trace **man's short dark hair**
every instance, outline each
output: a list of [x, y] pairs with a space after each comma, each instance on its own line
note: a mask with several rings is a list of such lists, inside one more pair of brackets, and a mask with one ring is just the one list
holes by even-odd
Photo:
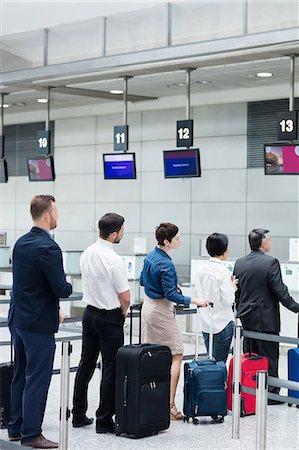
[[173, 238], [177, 235], [179, 230], [177, 226], [175, 224], [169, 223], [161, 223], [156, 229], [155, 234], [157, 241], [159, 245], [164, 245], [164, 240], [169, 240], [167, 241], [171, 242]]
[[111, 233], [116, 232], [118, 233], [125, 221], [124, 217], [121, 216], [115, 213], [107, 213], [99, 220], [98, 225], [100, 233], [100, 237], [104, 239], [107, 239]]
[[208, 236], [206, 243], [206, 248], [208, 253], [211, 257], [216, 256], [222, 256], [227, 249], [228, 245], [228, 238], [225, 234], [217, 233], [212, 233], [212, 234]]
[[269, 230], [258, 228], [259, 229], [254, 229], [250, 232], [248, 237], [249, 241], [249, 244], [252, 251], [257, 250], [259, 250], [262, 244], [263, 239], [265, 239], [266, 238], [268, 233], [269, 233]]
[[36, 195], [31, 201], [30, 208], [30, 212], [33, 220], [39, 219], [46, 212], [51, 210], [52, 206], [52, 202], [55, 202], [55, 198], [51, 195]]

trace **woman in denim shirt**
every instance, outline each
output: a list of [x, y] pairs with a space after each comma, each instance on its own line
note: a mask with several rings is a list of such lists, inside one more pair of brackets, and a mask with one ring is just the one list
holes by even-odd
[[178, 227], [170, 223], [161, 223], [156, 229], [157, 246], [145, 257], [143, 269], [140, 276], [140, 283], [145, 289], [145, 298], [142, 310], [142, 342], [151, 343], [155, 343], [169, 346], [172, 354], [171, 376], [170, 387], [170, 411], [172, 420], [180, 420], [183, 418], [182, 413], [178, 411], [175, 405], [175, 396], [180, 373], [180, 368], [183, 356], [183, 342], [181, 333], [175, 317], [175, 305], [179, 304], [188, 307], [190, 303], [200, 306], [208, 306], [208, 301], [191, 298], [183, 295], [178, 285], [175, 267], [168, 253], [169, 250], [176, 249], [180, 246], [181, 240]]

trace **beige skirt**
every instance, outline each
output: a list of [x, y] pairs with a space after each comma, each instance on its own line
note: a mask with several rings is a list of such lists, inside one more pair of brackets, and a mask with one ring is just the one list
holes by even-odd
[[153, 299], [146, 296], [142, 308], [142, 342], [145, 343], [166, 345], [170, 348], [172, 355], [183, 354], [183, 342], [181, 333], [176, 318], [175, 306], [174, 303], [166, 299]]

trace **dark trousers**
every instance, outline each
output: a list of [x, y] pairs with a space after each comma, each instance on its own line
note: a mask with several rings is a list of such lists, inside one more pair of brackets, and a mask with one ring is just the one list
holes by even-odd
[[14, 374], [11, 387], [11, 420], [8, 426], [8, 432], [10, 436], [16, 436], [21, 434], [21, 442], [24, 443], [41, 434], [42, 430], [41, 428], [43, 420], [49, 386], [51, 378], [52, 372], [55, 349], [54, 333], [42, 333], [29, 331], [11, 327], [10, 331], [12, 335], [15, 355], [14, 360]]
[[[269, 365], [269, 374], [270, 376], [278, 378], [278, 372], [279, 350], [279, 342], [273, 342], [261, 341], [245, 337], [243, 345], [244, 352], [252, 352], [264, 356], [268, 359]], [[268, 389], [269, 392], [275, 393], [279, 393], [279, 388], [270, 386]], [[274, 334], [278, 335], [279, 334], [274, 332], [269, 334]]]
[[[234, 331], [234, 322], [230, 321], [222, 331], [213, 335], [213, 346], [212, 355], [216, 361], [222, 361], [226, 362], [230, 348], [231, 343]], [[209, 333], [203, 332], [204, 341], [208, 354], [209, 352]]]
[[120, 308], [112, 310], [101, 310], [88, 305], [84, 311], [83, 320], [82, 351], [79, 367], [75, 379], [73, 402], [73, 417], [79, 420], [85, 416], [88, 404], [87, 397], [88, 385], [93, 375], [100, 351], [101, 352], [103, 365], [102, 372], [102, 379], [100, 389], [100, 399], [99, 406], [96, 412], [97, 424], [98, 427], [109, 425], [115, 412], [115, 386], [116, 364], [116, 354], [118, 350], [124, 343], [123, 326], [125, 320]]

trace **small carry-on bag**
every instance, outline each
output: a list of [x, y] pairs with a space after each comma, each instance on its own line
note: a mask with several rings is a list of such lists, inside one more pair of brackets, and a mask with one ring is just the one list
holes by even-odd
[[[288, 380], [293, 381], [299, 382], [299, 348], [295, 348], [288, 350]], [[299, 398], [299, 391], [297, 390], [288, 390], [288, 395], [292, 397]], [[287, 405], [292, 406], [292, 402]], [[299, 408], [299, 405], [296, 405], [297, 408]]]
[[[246, 353], [241, 356], [241, 386], [252, 388], [256, 388], [256, 375], [257, 371], [268, 371], [268, 361], [266, 357], [260, 356], [254, 353]], [[256, 408], [256, 396], [254, 395], [241, 392], [241, 411], [240, 413], [242, 417], [249, 415], [255, 414]], [[232, 358], [229, 365], [228, 384], [228, 409], [232, 411], [232, 395], [233, 373], [234, 358]]]
[[[209, 358], [201, 360], [197, 359], [198, 349], [199, 308], [197, 308], [196, 333], [195, 359], [189, 363], [185, 363], [184, 368], [184, 421], [188, 422], [191, 417], [194, 424], [198, 424], [199, 420], [195, 417], [202, 416], [211, 416], [214, 423], [222, 423], [227, 412], [227, 402], [226, 383], [227, 375], [226, 364], [222, 361], [217, 361], [212, 357], [213, 343], [213, 334], [212, 330], [213, 322], [211, 325], [209, 344]], [[213, 304], [210, 304], [212, 317], [213, 317]]]
[[125, 435], [128, 437], [139, 438], [155, 434], [170, 427], [170, 370], [172, 358], [169, 347], [161, 345], [152, 344], [140, 344], [140, 340], [141, 336], [139, 334], [139, 344], [132, 344], [132, 328], [133, 306], [130, 309], [130, 345], [125, 345], [118, 350], [116, 361], [116, 423], [115, 425], [116, 435]]
[[1, 363], [0, 366], [0, 429], [6, 428], [10, 420], [10, 393], [11, 385], [13, 377], [13, 364], [12, 360], [13, 356], [12, 347], [12, 341], [11, 344], [11, 361], [6, 363]]

